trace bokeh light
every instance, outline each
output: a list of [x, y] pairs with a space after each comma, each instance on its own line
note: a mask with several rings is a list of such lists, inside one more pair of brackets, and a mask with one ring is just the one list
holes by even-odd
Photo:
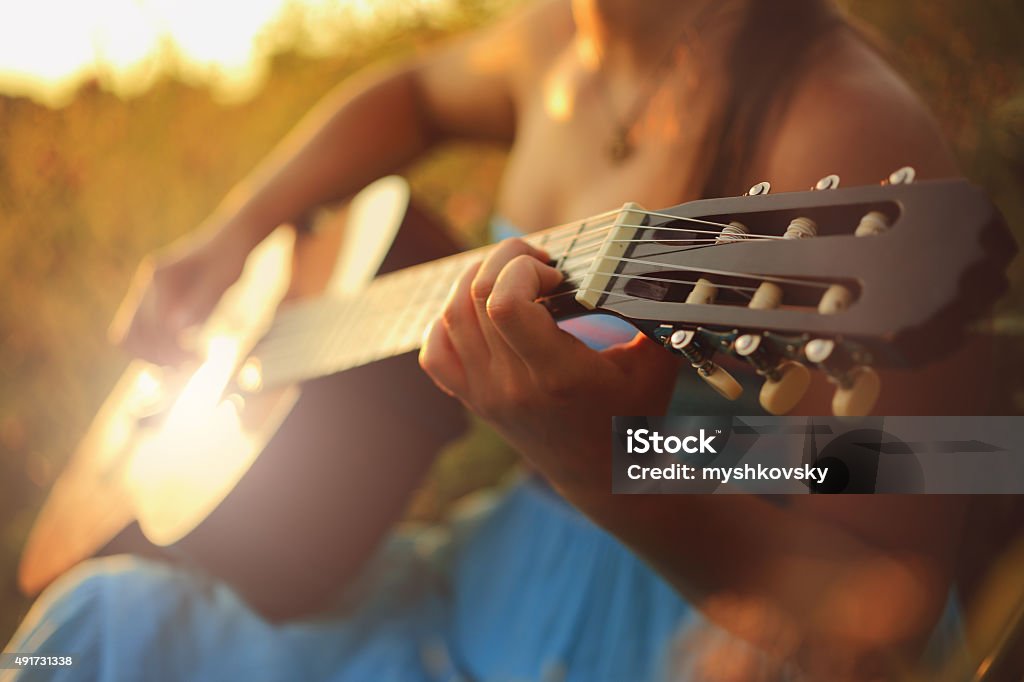
[[79, 85], [91, 79], [125, 97], [144, 92], [161, 74], [173, 74], [187, 81], [211, 84], [222, 98], [235, 99], [251, 96], [264, 79], [269, 56], [295, 46], [312, 53], [338, 46], [343, 33], [369, 25], [381, 16], [437, 11], [447, 0], [248, 0], [241, 2], [198, 0], [94, 0], [88, 3], [71, 0], [40, 0], [36, 2], [0, 5], [0, 92], [31, 97], [52, 106], [68, 103]]

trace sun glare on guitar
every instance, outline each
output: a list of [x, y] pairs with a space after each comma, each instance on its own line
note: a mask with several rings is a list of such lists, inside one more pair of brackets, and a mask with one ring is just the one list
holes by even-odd
[[187, 509], [194, 509], [197, 498], [219, 500], [222, 492], [230, 489], [248, 463], [249, 444], [239, 418], [239, 403], [223, 398], [223, 393], [235, 370], [241, 349], [237, 339], [230, 337], [215, 337], [209, 342], [206, 360], [188, 380], [158, 429], [145, 436], [128, 469], [129, 488], [137, 509], [146, 508], [146, 518], [162, 517], [167, 528], [178, 524], [173, 516]]
[[147, 366], [137, 374], [132, 391], [133, 400], [136, 413], [143, 414], [151, 410], [163, 400], [165, 395], [162, 373], [157, 366]]

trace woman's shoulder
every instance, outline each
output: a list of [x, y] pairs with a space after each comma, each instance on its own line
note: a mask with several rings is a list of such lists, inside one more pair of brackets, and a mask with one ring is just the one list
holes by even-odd
[[851, 29], [841, 31], [814, 51], [809, 64], [795, 83], [777, 126], [772, 127], [772, 138], [764, 142], [762, 160], [766, 173], [779, 175], [779, 189], [804, 189], [817, 178], [832, 173], [839, 173], [847, 185], [877, 182], [899, 166], [914, 165], [921, 177], [947, 176], [956, 173], [956, 168], [937, 123], [926, 105], [904, 78], [857, 32]]
[[544, 77], [553, 63], [563, 52], [575, 35], [575, 25], [569, 0], [540, 0], [528, 4], [513, 14], [496, 29], [501, 33], [501, 40], [513, 46], [517, 59], [508, 62], [517, 90], [528, 92], [536, 88], [538, 80]]
[[920, 97], [875, 46], [857, 30], [850, 28], [837, 34], [827, 49], [818, 50], [812, 63], [799, 83], [798, 94], [817, 101], [832, 114], [858, 112], [868, 118], [883, 118], [890, 121], [904, 119], [919, 123], [926, 119], [931, 119], [931, 115]]

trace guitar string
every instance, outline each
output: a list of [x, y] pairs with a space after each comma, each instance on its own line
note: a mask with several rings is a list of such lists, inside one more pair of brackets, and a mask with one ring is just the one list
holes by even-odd
[[[297, 354], [289, 352], [288, 344], [278, 352], [273, 352], [274, 348], [298, 333], [305, 337], [309, 336], [305, 331], [308, 325], [308, 320], [299, 320], [300, 324], [291, 334], [277, 335], [267, 343], [261, 343], [260, 356], [268, 362], [287, 361]], [[409, 307], [405, 305], [379, 306], [369, 311], [369, 315], [365, 315], [358, 326], [368, 330], [372, 324], [378, 323], [384, 318], [393, 319], [395, 306], [403, 310]], [[631, 275], [623, 273], [613, 273], [601, 272], [595, 274], [626, 279], [637, 279], [689, 285], [695, 285], [696, 281], [658, 278], [647, 275]], [[745, 291], [756, 291], [755, 287], [739, 285], [722, 285], [722, 288], [733, 290], [748, 299], [751, 297]], [[813, 286], [817, 283], [800, 280], [786, 280], [786, 278], [771, 278], [775, 280], [796, 285]], [[580, 287], [572, 290], [546, 297], [542, 297], [537, 300], [542, 301], [578, 293]], [[435, 297], [429, 301], [424, 301], [421, 305], [430, 304], [439, 313], [440, 303], [446, 297]], [[418, 320], [419, 324], [415, 325], [414, 335], [417, 340], [426, 326], [425, 320]], [[603, 295], [609, 295], [628, 300], [635, 300], [635, 297], [611, 292], [603, 292]], [[409, 344], [400, 336], [394, 343], [386, 345], [403, 348]], [[353, 331], [356, 325], [346, 324], [340, 332]], [[579, 272], [567, 276], [566, 281], [571, 281], [579, 276]], [[625, 301], [610, 303], [605, 305], [622, 305]], [[769, 280], [765, 277], [747, 277], [754, 279]], [[371, 353], [366, 357], [377, 357], [381, 353], [375, 354]], [[707, 272], [707, 269], [695, 268], [699, 272]], [[619, 259], [641, 262], [636, 259]], [[335, 319], [341, 320], [344, 316], [339, 315]], [[816, 286], [829, 286], [822, 283]], [[317, 367], [323, 363], [318, 360]]]
[[[709, 268], [678, 265], [667, 267], [656, 261], [638, 258], [604, 256], [605, 260], [616, 262], [630, 263], [661, 268], [665, 270], [684, 270], [690, 272], [746, 279], [822, 289], [832, 286], [832, 282], [815, 281], [714, 269]], [[303, 333], [303, 327], [309, 326], [305, 312], [316, 314], [322, 312], [322, 305], [309, 305], [300, 310], [292, 309], [284, 312], [279, 316], [280, 320], [272, 326], [273, 338], [281, 338], [288, 335], [288, 329], [294, 325], [297, 333]], [[564, 270], [565, 281], [571, 281], [589, 273], [594, 259], [590, 259], [589, 263]], [[450, 287], [438, 295], [432, 296], [421, 304], [447, 299]], [[390, 313], [395, 307], [407, 307], [407, 300], [392, 306], [378, 306], [377, 309]], [[603, 273], [593, 273], [612, 277], [635, 278], [640, 276], [621, 273]], [[721, 285], [728, 288], [750, 290], [755, 288], [738, 285]], [[708, 248], [722, 244], [703, 244], [689, 249]], [[670, 280], [677, 283], [694, 284], [697, 282], [688, 280]], [[293, 321], [293, 317], [300, 318]]]
[[[549, 244], [551, 235], [558, 235], [557, 240], [571, 239], [586, 230], [586, 223], [590, 222], [599, 223], [601, 219], [624, 211], [650, 217], [666, 218], [675, 221], [682, 221], [715, 227], [724, 228], [727, 224], [699, 218], [680, 216], [660, 211], [649, 211], [644, 209], [634, 208], [632, 209], [614, 209], [583, 220], [569, 223], [548, 229], [525, 237], [529, 242], [533, 236], [542, 239], [547, 235]], [[637, 225], [620, 223], [602, 227], [599, 231], [607, 231], [617, 226], [641, 228], [652, 228], [668, 230], [696, 232], [685, 228], [650, 225]], [[784, 236], [760, 235], [747, 235], [747, 237], [775, 239], [784, 239]], [[588, 235], [596, 230], [587, 230]], [[708, 233], [718, 234], [709, 230]]]
[[[576, 238], [585, 239], [600, 235], [618, 227], [623, 227], [661, 231], [699, 234], [720, 235], [722, 230], [711, 230], [696, 228], [687, 228], [664, 225], [648, 225], [628, 223], [616, 223], [598, 228], [592, 228], [583, 233], [559, 235], [555, 240], [549, 239], [544, 241], [544, 233], [537, 233], [525, 236], [524, 240], [531, 243], [539, 240], [543, 242], [541, 248], [545, 248], [554, 241], [564, 241]], [[754, 233], [743, 234], [738, 240], [750, 239], [775, 240], [787, 240], [784, 235], [766, 235]], [[697, 219], [672, 216], [675, 220], [681, 220], [700, 224], [725, 228], [732, 225]], [[670, 214], [655, 214], [650, 215], [667, 216]]]
[[[601, 218], [620, 212], [623, 209], [615, 209], [575, 223], [569, 223], [544, 231], [526, 235], [523, 239], [531, 244], [545, 249], [554, 243], [570, 240], [588, 240], [618, 227], [698, 234], [721, 235], [720, 230], [707, 230], [696, 228], [684, 228], [669, 226], [646, 225], [627, 223], [615, 223], [597, 228], [585, 228], [588, 222], [599, 222]], [[716, 227], [727, 228], [729, 224], [695, 218], [675, 216], [667, 213], [634, 209], [627, 209], [632, 212], [655, 217], [662, 217]], [[750, 233], [732, 241], [755, 240], [786, 240], [785, 236]], [[458, 254], [452, 257], [467, 256], [477, 251], [484, 252], [494, 247], [489, 245]], [[613, 240], [624, 242], [657, 241], [672, 242], [685, 240], [637, 240]], [[565, 253], [558, 255], [571, 257], [572, 246]]]
[[[596, 271], [591, 274], [613, 277], [623, 279], [629, 279], [690, 286], [697, 284], [699, 280], [677, 279], [659, 277], [648, 275], [641, 275]], [[540, 302], [577, 293], [582, 288], [576, 288], [571, 290], [552, 295], [539, 297], [536, 301]], [[740, 291], [756, 291], [758, 287], [739, 285], [723, 285], [720, 287]], [[390, 309], [377, 308], [369, 314], [374, 315], [388, 316], [392, 313]], [[575, 278], [571, 276], [565, 279], [570, 282]]]
[[[639, 209], [624, 209], [629, 213], [635, 213], [649, 217], [667, 218], [673, 221], [682, 221], [715, 227], [724, 228], [730, 224], [698, 218], [674, 215], [669, 213]], [[609, 225], [600, 229], [605, 230], [611, 229], [617, 226], [685, 231], [691, 232], [696, 231], [683, 228], [652, 225], [640, 225], [623, 223]], [[579, 224], [570, 223], [556, 228], [551, 228], [549, 234], [562, 230], [579, 230]], [[594, 218], [581, 221], [584, 225], [592, 220], [599, 223], [595, 218], [602, 218], [614, 213], [624, 210], [619, 208], [618, 210], [600, 214]], [[783, 236], [757, 235], [746, 235], [767, 238], [783, 239]], [[540, 236], [544, 233], [534, 233]], [[708, 232], [716, 234], [718, 232]]]
[[[392, 351], [383, 346], [375, 353], [370, 352], [357, 362], [354, 353], [348, 361], [328, 358], [320, 359], [299, 367], [292, 366], [286, 380], [292, 381], [308, 378], [304, 375], [296, 378], [295, 371], [314, 376], [323, 371], [339, 371], [381, 358], [390, 356], [395, 351], [405, 348], [411, 349], [417, 346], [409, 347], [408, 340], [399, 339], [390, 345]], [[258, 355], [265, 366], [286, 365], [295, 358], [303, 356], [287, 350], [283, 352], [262, 352]], [[606, 308], [633, 301], [638, 297], [612, 292], [603, 292], [603, 296], [624, 299], [605, 303]], [[576, 289], [536, 299], [540, 302], [575, 294], [580, 290]], [[369, 323], [389, 316], [389, 310], [373, 311], [371, 319], [363, 321]], [[686, 284], [691, 282], [646, 277], [625, 275], [628, 278], [661, 281]], [[753, 291], [754, 287], [728, 287], [738, 289]], [[417, 340], [426, 327], [422, 330], [416, 334]]]
[[[706, 245], [717, 245], [719, 239], [704, 238], [700, 239], [677, 239], [667, 240], [645, 239], [626, 239], [609, 241], [624, 243], [669, 242], [674, 245], [684, 243], [705, 245], [691, 248], [706, 248]], [[557, 254], [558, 259], [565, 258], [565, 263], [597, 250], [603, 246], [604, 241], [579, 249], [574, 246], [562, 254]], [[278, 321], [273, 326], [274, 336], [281, 336], [282, 329], [287, 318], [300, 311], [293, 306], [282, 311]], [[576, 272], [571, 268], [564, 268], [568, 280], [590, 267], [594, 259], [588, 259], [588, 263], [582, 264]], [[379, 286], [393, 281], [391, 276], [385, 275], [377, 280]], [[473, 251], [457, 254], [452, 257], [468, 260]], [[681, 251], [681, 249], [673, 249], [668, 251], [651, 253], [650, 257]], [[389, 275], [407, 275], [414, 268], [408, 268]], [[303, 308], [312, 308], [317, 307], [318, 299], [307, 303]], [[678, 230], [684, 232], [690, 232], [690, 230]], [[717, 234], [710, 231], [706, 232]], [[486, 249], [491, 247], [482, 247]]]
[[[563, 257], [568, 261], [582, 254], [588, 253], [598, 250], [606, 243], [622, 243], [626, 244], [649, 243], [659, 243], [667, 245], [688, 244], [722, 244], [747, 241], [755, 241], [759, 239], [776, 239], [775, 237], [759, 235], [747, 235], [743, 237], [722, 241], [718, 238], [697, 238], [693, 239], [673, 238], [668, 239], [646, 238], [614, 239], [604, 239], [594, 243], [587, 244], [583, 248], [579, 248], [575, 245], [569, 250], [555, 258], [556, 261]], [[675, 251], [654, 252], [647, 255], [654, 256], [669, 254], [676, 252]], [[684, 232], [692, 232], [689, 230], [680, 230]]]
[[[693, 234], [706, 234], [721, 235], [718, 231], [655, 225], [642, 225], [622, 223], [587, 228], [587, 222], [600, 223], [600, 219], [622, 211], [618, 208], [583, 221], [553, 228], [546, 233], [535, 233], [524, 238], [529, 242], [541, 242], [537, 244], [543, 248], [562, 241], [573, 240], [564, 253], [557, 255], [567, 261], [580, 257], [584, 253], [600, 249], [605, 240], [583, 249], [576, 249], [581, 240], [592, 240], [597, 236], [617, 227], [627, 227]], [[755, 275], [748, 273], [726, 271], [680, 266], [672, 266], [678, 269], [714, 274], [772, 281], [799, 286], [827, 287], [832, 284], [803, 280]], [[638, 209], [627, 209], [633, 212], [644, 215], [725, 228], [726, 224], [712, 221]], [[717, 239], [621, 239], [607, 240], [618, 243], [670, 243], [674, 244], [706, 242], [720, 245]], [[596, 273], [601, 275], [630, 279], [645, 279], [651, 281], [667, 281], [671, 283], [696, 284], [688, 280], [668, 280], [641, 275], [627, 275], [623, 273]], [[267, 342], [282, 341], [293, 334], [287, 333], [286, 326], [292, 326], [275, 324], [271, 328], [275, 333], [265, 338]], [[370, 323], [381, 316], [392, 312], [391, 307], [376, 308], [364, 322]], [[651, 265], [657, 267], [666, 267], [662, 264], [639, 259], [609, 258], [617, 261]], [[786, 239], [782, 236], [749, 234], [735, 240], [752, 239]], [[592, 262], [576, 272], [566, 269], [566, 281], [570, 281], [589, 268]], [[562, 296], [578, 293], [578, 289], [541, 298], [537, 301], [549, 300]], [[420, 304], [436, 303], [448, 297], [446, 292], [443, 296], [434, 296]], [[669, 251], [653, 253], [647, 256], [652, 257], [689, 249], [676, 249]], [[751, 290], [755, 288], [736, 285], [727, 287], [737, 291]], [[605, 292], [628, 300], [632, 297], [610, 292]], [[312, 312], [323, 316], [324, 311], [317, 306]], [[473, 252], [467, 252], [456, 256], [468, 257]], [[266, 350], [271, 350], [261, 341], [261, 346]], [[305, 324], [298, 324], [300, 333]], [[491, 247], [484, 247], [478, 251], [485, 251]], [[309, 322], [301, 319], [294, 322]], [[688, 248], [708, 248], [704, 246]]]
[[[833, 285], [833, 282], [806, 280], [700, 267], [677, 265], [666, 267], [663, 263], [637, 258], [605, 256], [605, 260], [651, 266], [667, 270], [683, 270], [691, 272], [728, 277], [733, 277], [805, 287], [825, 289]], [[281, 320], [273, 325], [267, 336], [277, 340], [296, 334], [304, 333], [309, 321], [303, 313], [298, 311], [297, 320], [288, 319], [294, 315], [282, 315]], [[595, 259], [590, 259], [591, 262], [564, 271], [566, 282], [576, 279], [588, 272]], [[407, 307], [404, 303], [392, 306], [378, 306], [375, 310], [370, 312], [371, 320], [375, 317], [378, 310], [383, 314], [390, 314], [395, 307], [403, 308]], [[450, 286], [439, 295], [432, 296], [430, 300], [421, 303], [440, 302], [447, 298]], [[706, 244], [701, 246], [689, 247], [691, 249], [721, 246], [725, 244]], [[722, 285], [730, 289], [751, 289], [737, 285]], [[316, 306], [312, 313], [322, 313], [320, 307]], [[622, 273], [607, 276], [630, 277]], [[693, 282], [679, 280], [679, 282], [693, 284]], [[388, 280], [391, 284], [395, 280]], [[293, 328], [291, 334], [289, 328]]]

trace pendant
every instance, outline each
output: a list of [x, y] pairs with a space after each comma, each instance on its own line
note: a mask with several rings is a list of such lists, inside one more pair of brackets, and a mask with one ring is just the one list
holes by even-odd
[[633, 147], [629, 140], [629, 131], [624, 128], [619, 128], [613, 136], [608, 146], [607, 151], [609, 159], [614, 165], [620, 165], [632, 155]]

